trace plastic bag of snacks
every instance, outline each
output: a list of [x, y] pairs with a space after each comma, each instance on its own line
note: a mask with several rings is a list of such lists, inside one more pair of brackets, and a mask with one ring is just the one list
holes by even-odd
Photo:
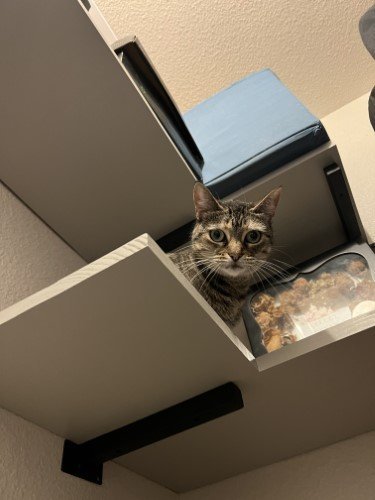
[[300, 274], [291, 281], [281, 283], [253, 295], [248, 304], [252, 316], [259, 326], [263, 344], [268, 352], [272, 351], [347, 320], [375, 310], [375, 283], [365, 258], [357, 254], [342, 254], [326, 262], [312, 272]]

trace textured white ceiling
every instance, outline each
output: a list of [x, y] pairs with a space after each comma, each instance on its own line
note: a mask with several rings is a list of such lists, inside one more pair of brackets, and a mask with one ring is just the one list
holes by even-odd
[[133, 34], [138, 36], [181, 110], [185, 110], [252, 71], [267, 67], [272, 68], [297, 96], [316, 114], [321, 117], [368, 91], [375, 83], [375, 63], [362, 44], [358, 30], [358, 22], [361, 15], [373, 4], [375, 0], [95, 0], [112, 28], [119, 37]]

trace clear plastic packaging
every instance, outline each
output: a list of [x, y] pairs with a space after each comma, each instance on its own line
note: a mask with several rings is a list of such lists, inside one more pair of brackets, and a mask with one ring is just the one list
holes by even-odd
[[366, 259], [359, 254], [344, 254], [333, 258], [323, 264], [312, 272], [299, 274], [295, 279], [276, 285], [254, 295], [249, 303], [250, 311], [261, 330], [263, 344], [269, 352], [333, 326], [352, 318], [375, 310], [375, 284]]

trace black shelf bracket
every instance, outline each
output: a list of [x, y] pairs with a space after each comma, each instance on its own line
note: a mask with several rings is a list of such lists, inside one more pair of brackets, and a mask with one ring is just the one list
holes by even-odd
[[103, 468], [103, 463], [187, 430], [243, 408], [243, 401], [240, 389], [234, 383], [230, 382], [168, 408], [110, 432], [87, 441], [81, 444], [77, 444], [65, 439], [61, 469], [64, 472], [97, 484], [102, 484]]
[[336, 164], [332, 164], [324, 169], [325, 174], [329, 187], [346, 235], [349, 241], [355, 241], [359, 239], [361, 235], [359, 226], [353, 204], [345, 179], [343, 172], [340, 166]]

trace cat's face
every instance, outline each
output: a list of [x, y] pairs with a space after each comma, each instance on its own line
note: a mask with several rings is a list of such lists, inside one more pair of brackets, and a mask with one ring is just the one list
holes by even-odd
[[240, 201], [231, 201], [225, 202], [217, 200], [212, 196], [209, 190], [200, 183], [195, 183], [193, 196], [196, 214], [196, 223], [192, 236], [192, 247], [196, 261], [203, 268], [209, 269], [218, 274], [235, 277], [249, 277], [256, 272], [269, 257], [272, 247], [272, 221], [280, 196], [281, 188], [275, 189], [259, 202], [253, 203], [248, 203]]

